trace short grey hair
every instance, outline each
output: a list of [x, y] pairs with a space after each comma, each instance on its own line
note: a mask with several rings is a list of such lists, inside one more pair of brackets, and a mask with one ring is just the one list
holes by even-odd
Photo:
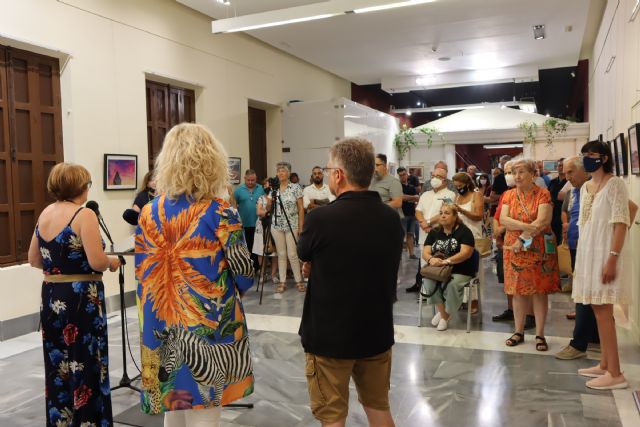
[[509, 155], [503, 155], [499, 158], [499, 162], [508, 161], [509, 161], [513, 158]]
[[582, 156], [575, 156], [564, 159], [563, 163], [572, 163], [576, 168], [584, 170], [584, 165]]
[[375, 166], [375, 154], [373, 145], [369, 140], [359, 137], [349, 137], [341, 140], [335, 143], [330, 147], [329, 152], [330, 159], [345, 172], [347, 181], [353, 185], [362, 188], [367, 188], [371, 182]]
[[507, 167], [512, 167], [512, 166], [515, 162], [515, 160], [508, 160], [504, 165], [504, 170], [502, 171], [506, 172]]
[[291, 170], [291, 164], [283, 161], [284, 162], [278, 162], [276, 165], [276, 170], [283, 169], [283, 168], [287, 170], [289, 173]]
[[521, 166], [523, 167], [535, 176], [536, 175], [537, 167], [536, 161], [529, 159], [521, 159], [514, 161], [512, 164], [512, 169]]

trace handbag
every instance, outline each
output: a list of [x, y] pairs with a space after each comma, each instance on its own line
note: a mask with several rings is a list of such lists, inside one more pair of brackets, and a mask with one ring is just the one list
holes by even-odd
[[571, 267], [571, 256], [569, 246], [565, 243], [563, 243], [557, 247], [558, 260], [559, 268], [560, 272], [565, 273], [569, 275], [573, 275], [573, 271]]
[[[452, 274], [453, 265], [448, 265], [438, 266], [426, 265], [421, 268], [420, 272], [423, 278], [430, 279], [435, 281], [444, 283], [448, 282]], [[440, 252], [436, 252], [432, 257], [443, 259], [446, 258], [444, 254]]]
[[486, 237], [481, 237], [483, 238], [479, 238], [475, 239], [475, 248], [478, 252], [480, 256], [484, 256], [490, 253], [492, 249], [492, 241], [490, 238]]

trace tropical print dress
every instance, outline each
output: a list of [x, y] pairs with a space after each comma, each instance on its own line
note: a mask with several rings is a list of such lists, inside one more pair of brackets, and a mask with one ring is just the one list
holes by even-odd
[[[85, 281], [61, 283], [51, 283], [44, 279], [42, 287], [41, 320], [45, 370], [46, 426], [63, 426], [104, 427], [113, 425], [108, 370], [108, 355], [107, 328], [103, 281]], [[91, 269], [80, 238], [70, 227], [80, 208], [65, 228], [52, 241], [46, 241], [41, 237], [38, 225], [35, 231], [43, 261], [43, 271], [45, 275], [100, 273]]]
[[183, 196], [174, 201], [162, 194], [145, 206], [141, 213], [136, 235], [136, 276], [139, 282], [137, 293], [141, 334], [142, 372], [142, 411], [153, 414], [182, 409], [200, 409], [223, 405], [251, 394], [254, 382], [244, 312], [240, 297], [252, 285], [254, 272], [238, 212], [222, 199], [207, 200], [193, 203]]
[[[545, 249], [545, 234], [551, 241], [554, 249], [556, 245], [556, 241], [549, 225], [545, 230], [534, 238], [528, 250], [516, 253], [508, 248], [515, 244], [521, 233], [520, 231], [507, 231], [504, 238], [504, 290], [507, 295], [522, 295], [549, 294], [559, 291], [560, 282], [557, 250], [549, 254]], [[502, 204], [509, 207], [509, 217], [522, 222], [529, 224], [536, 220], [540, 205], [547, 204], [552, 205], [549, 191], [534, 185], [532, 191], [525, 193], [517, 189], [513, 189], [504, 193]]]

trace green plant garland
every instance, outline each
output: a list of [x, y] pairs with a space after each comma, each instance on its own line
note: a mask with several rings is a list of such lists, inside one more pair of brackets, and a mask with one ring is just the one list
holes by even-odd
[[[410, 149], [418, 146], [418, 142], [416, 140], [414, 130], [405, 124], [403, 124], [399, 132], [394, 136], [394, 144], [398, 153], [399, 160], [403, 160], [405, 156], [410, 150]], [[426, 143], [428, 148], [431, 148], [434, 135], [440, 136], [441, 141], [444, 141], [444, 135], [435, 128], [422, 128], [418, 131], [426, 136]]]

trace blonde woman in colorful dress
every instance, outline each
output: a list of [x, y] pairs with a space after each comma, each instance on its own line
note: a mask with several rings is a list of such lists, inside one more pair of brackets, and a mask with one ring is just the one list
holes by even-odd
[[229, 177], [226, 151], [209, 130], [199, 124], [183, 123], [172, 128], [166, 137], [154, 169], [159, 196], [142, 209], [136, 236], [136, 275], [139, 282], [138, 290], [143, 369], [149, 379], [156, 375], [159, 381], [143, 381], [142, 410], [148, 413], [164, 413], [164, 427], [185, 426], [219, 426], [221, 406], [251, 394], [254, 381], [244, 312], [240, 298], [252, 285], [254, 272], [238, 212], [227, 202], [216, 196], [225, 192]]

